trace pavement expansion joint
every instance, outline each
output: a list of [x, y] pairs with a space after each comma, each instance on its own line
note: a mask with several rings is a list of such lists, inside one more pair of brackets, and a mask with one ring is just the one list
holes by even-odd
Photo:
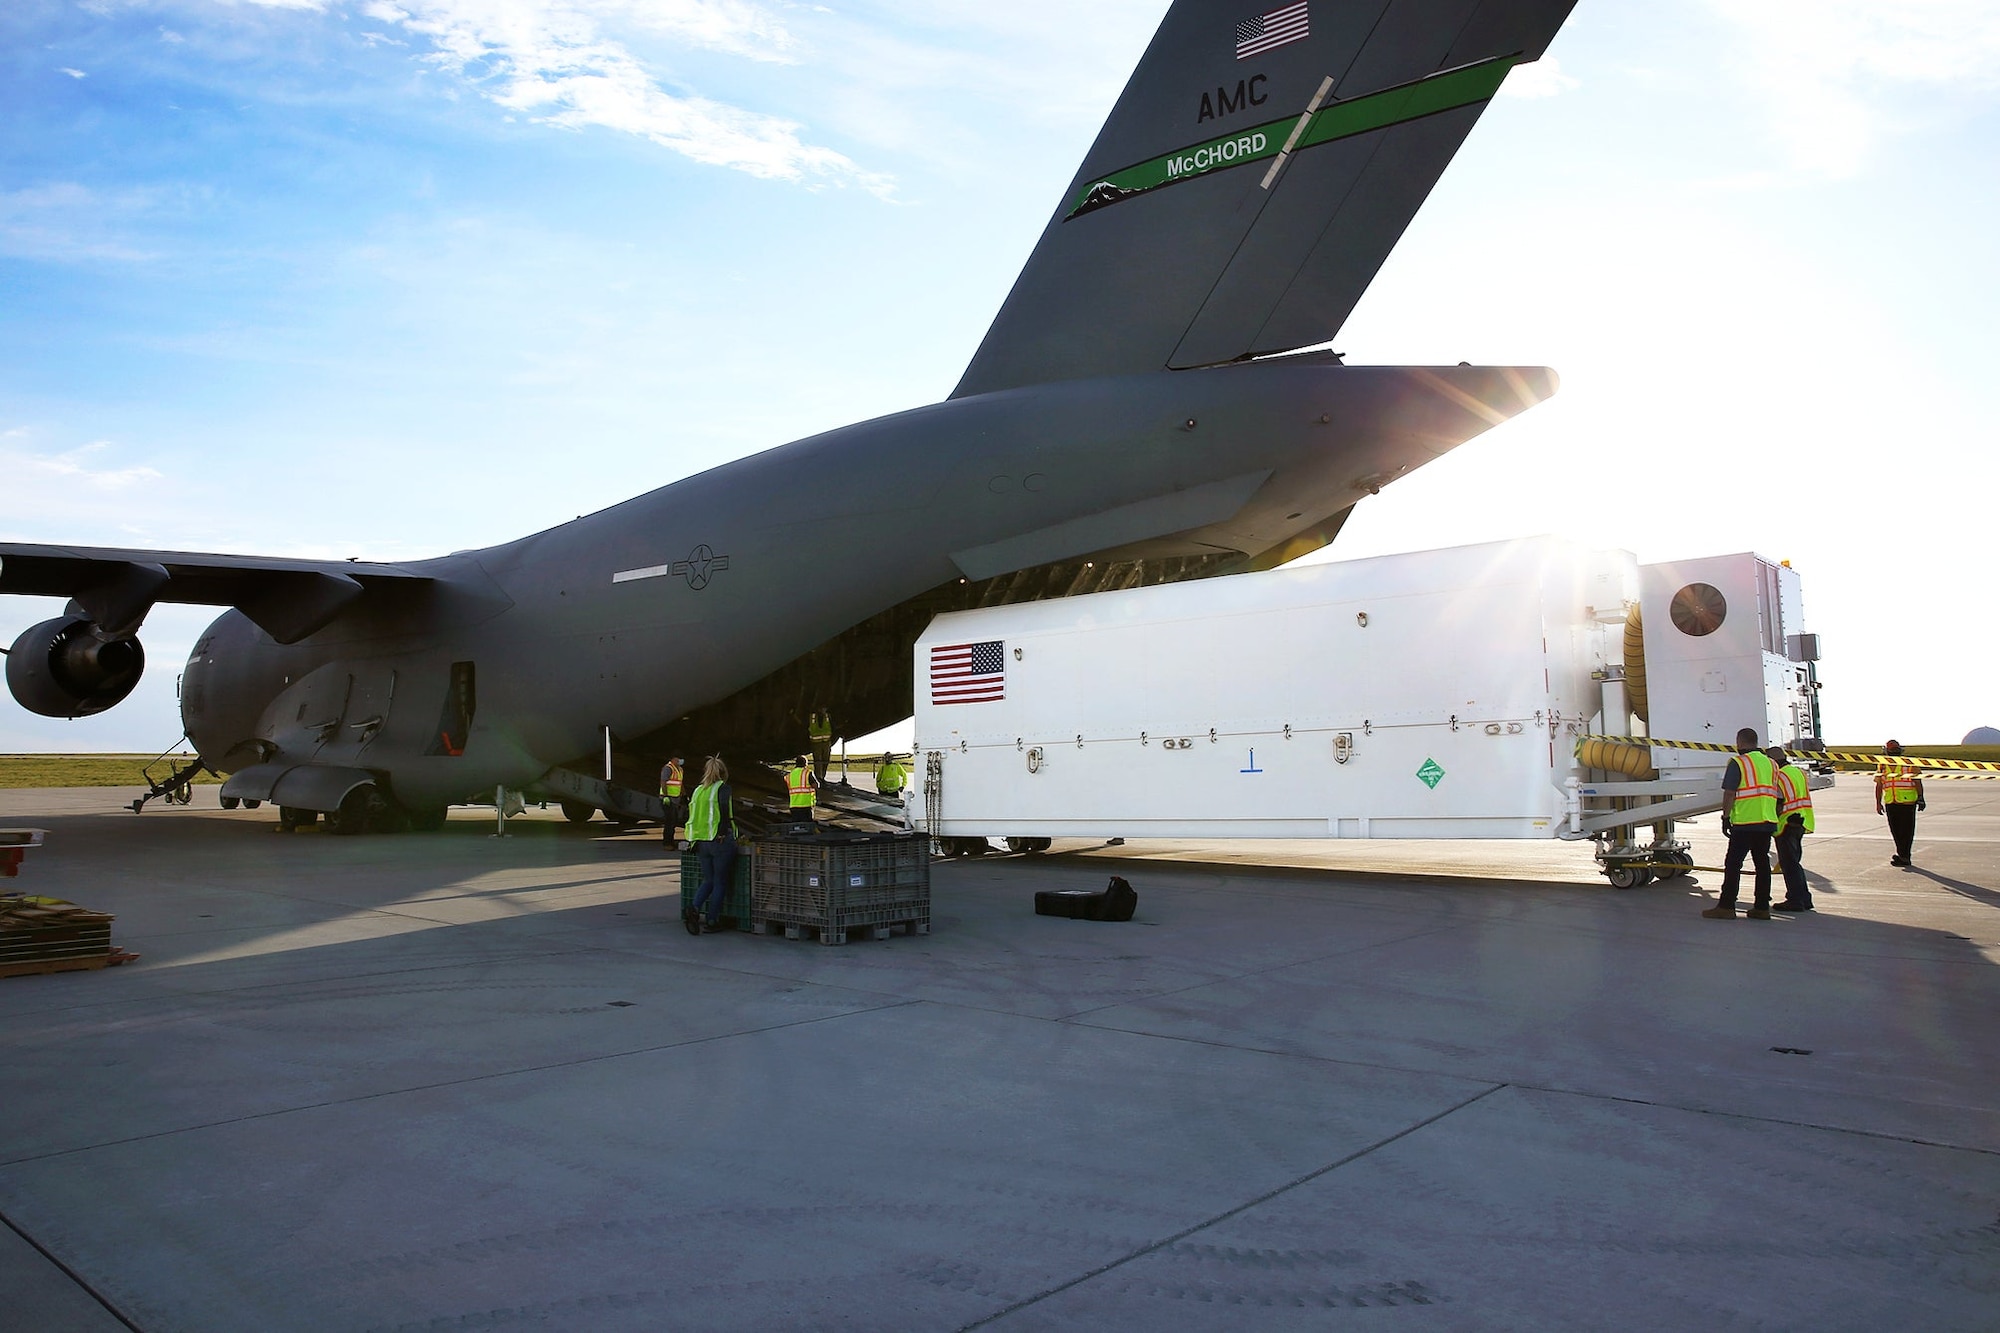
[[0, 1212], [0, 1222], [51, 1265], [58, 1270], [118, 1322], [135, 1333], [143, 1333], [142, 1328], [71, 1267], [5, 1214]]
[[168, 1138], [182, 1134], [274, 1119], [300, 1113], [340, 1106], [358, 1105], [393, 1097], [471, 1085], [519, 1076], [607, 1063], [653, 1053], [688, 1048], [835, 1021], [863, 1013], [875, 1013], [922, 1004], [921, 1000], [901, 999], [894, 1002], [836, 1013], [819, 1015], [625, 1050], [493, 1071], [272, 1109], [17, 1157], [0, 1159], [0, 1168], [58, 1159], [107, 1148]]
[[[1691, 1105], [1652, 1099], [1523, 1082], [1507, 1084], [1522, 1091], [1597, 1101], [1632, 1105], [1789, 1129], [1807, 1130], [1958, 1152], [1967, 1152], [2000, 1158], [2000, 1148], [1949, 1142], [1881, 1131]], [[1811, 1054], [1774, 1046], [1773, 1051], [1782, 1051], [1787, 1054]], [[1402, 1070], [1401, 1072], [1423, 1073], [1430, 1071]]]
[[1494, 1082], [1471, 1096], [1346, 1155], [1179, 1231], [960, 1327], [957, 1333], [969, 1333], [1140, 1259], [1166, 1249], [1202, 1231], [1214, 1227], [1355, 1162], [1435, 1124], [1513, 1085]]

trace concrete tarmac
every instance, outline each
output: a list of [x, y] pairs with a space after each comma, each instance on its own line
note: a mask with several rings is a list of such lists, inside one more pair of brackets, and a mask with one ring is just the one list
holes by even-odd
[[[1613, 892], [1590, 869], [1587, 847], [1534, 844], [1144, 844], [936, 864], [932, 935], [841, 946], [682, 931], [659, 838], [529, 814], [496, 840], [491, 817], [462, 810], [440, 834], [350, 838], [275, 832], [275, 812], [153, 807], [135, 817], [115, 791], [0, 792], [0, 824], [48, 830], [14, 887], [117, 913], [114, 940], [144, 959], [110, 971], [0, 980], [0, 1322], [4, 1330], [689, 1329], [1726, 1329], [1995, 1329], [2000, 1313], [2000, 783], [1932, 783], [1913, 870], [1896, 870], [1863, 781], [1819, 794], [1822, 832], [1807, 842], [1819, 912], [1770, 922], [1702, 920], [1716, 875]], [[1130, 925], [1034, 917], [1034, 889], [1099, 886], [1116, 870], [1141, 894]], [[1721, 856], [1714, 817], [1693, 826], [1701, 864]]]

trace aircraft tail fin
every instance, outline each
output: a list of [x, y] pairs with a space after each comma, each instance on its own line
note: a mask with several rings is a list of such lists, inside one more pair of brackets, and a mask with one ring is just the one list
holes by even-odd
[[959, 384], [953, 397], [1048, 381], [1209, 365], [1313, 345], [1333, 338], [1512, 66], [1538, 59], [1576, 0], [1175, 0]]

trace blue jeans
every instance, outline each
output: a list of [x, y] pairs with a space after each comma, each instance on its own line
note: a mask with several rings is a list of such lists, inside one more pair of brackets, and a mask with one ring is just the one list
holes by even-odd
[[719, 838], [697, 843], [698, 887], [692, 901], [695, 910], [701, 914], [707, 924], [714, 924], [728, 900], [737, 846], [732, 839]]

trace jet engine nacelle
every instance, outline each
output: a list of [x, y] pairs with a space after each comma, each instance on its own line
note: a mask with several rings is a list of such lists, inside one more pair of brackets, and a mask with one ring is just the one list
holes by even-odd
[[45, 717], [72, 718], [96, 714], [116, 705], [131, 693], [144, 671], [145, 655], [139, 640], [131, 635], [108, 634], [86, 617], [72, 614], [36, 624], [18, 637], [6, 658], [6, 677], [9, 690], [20, 706]]

